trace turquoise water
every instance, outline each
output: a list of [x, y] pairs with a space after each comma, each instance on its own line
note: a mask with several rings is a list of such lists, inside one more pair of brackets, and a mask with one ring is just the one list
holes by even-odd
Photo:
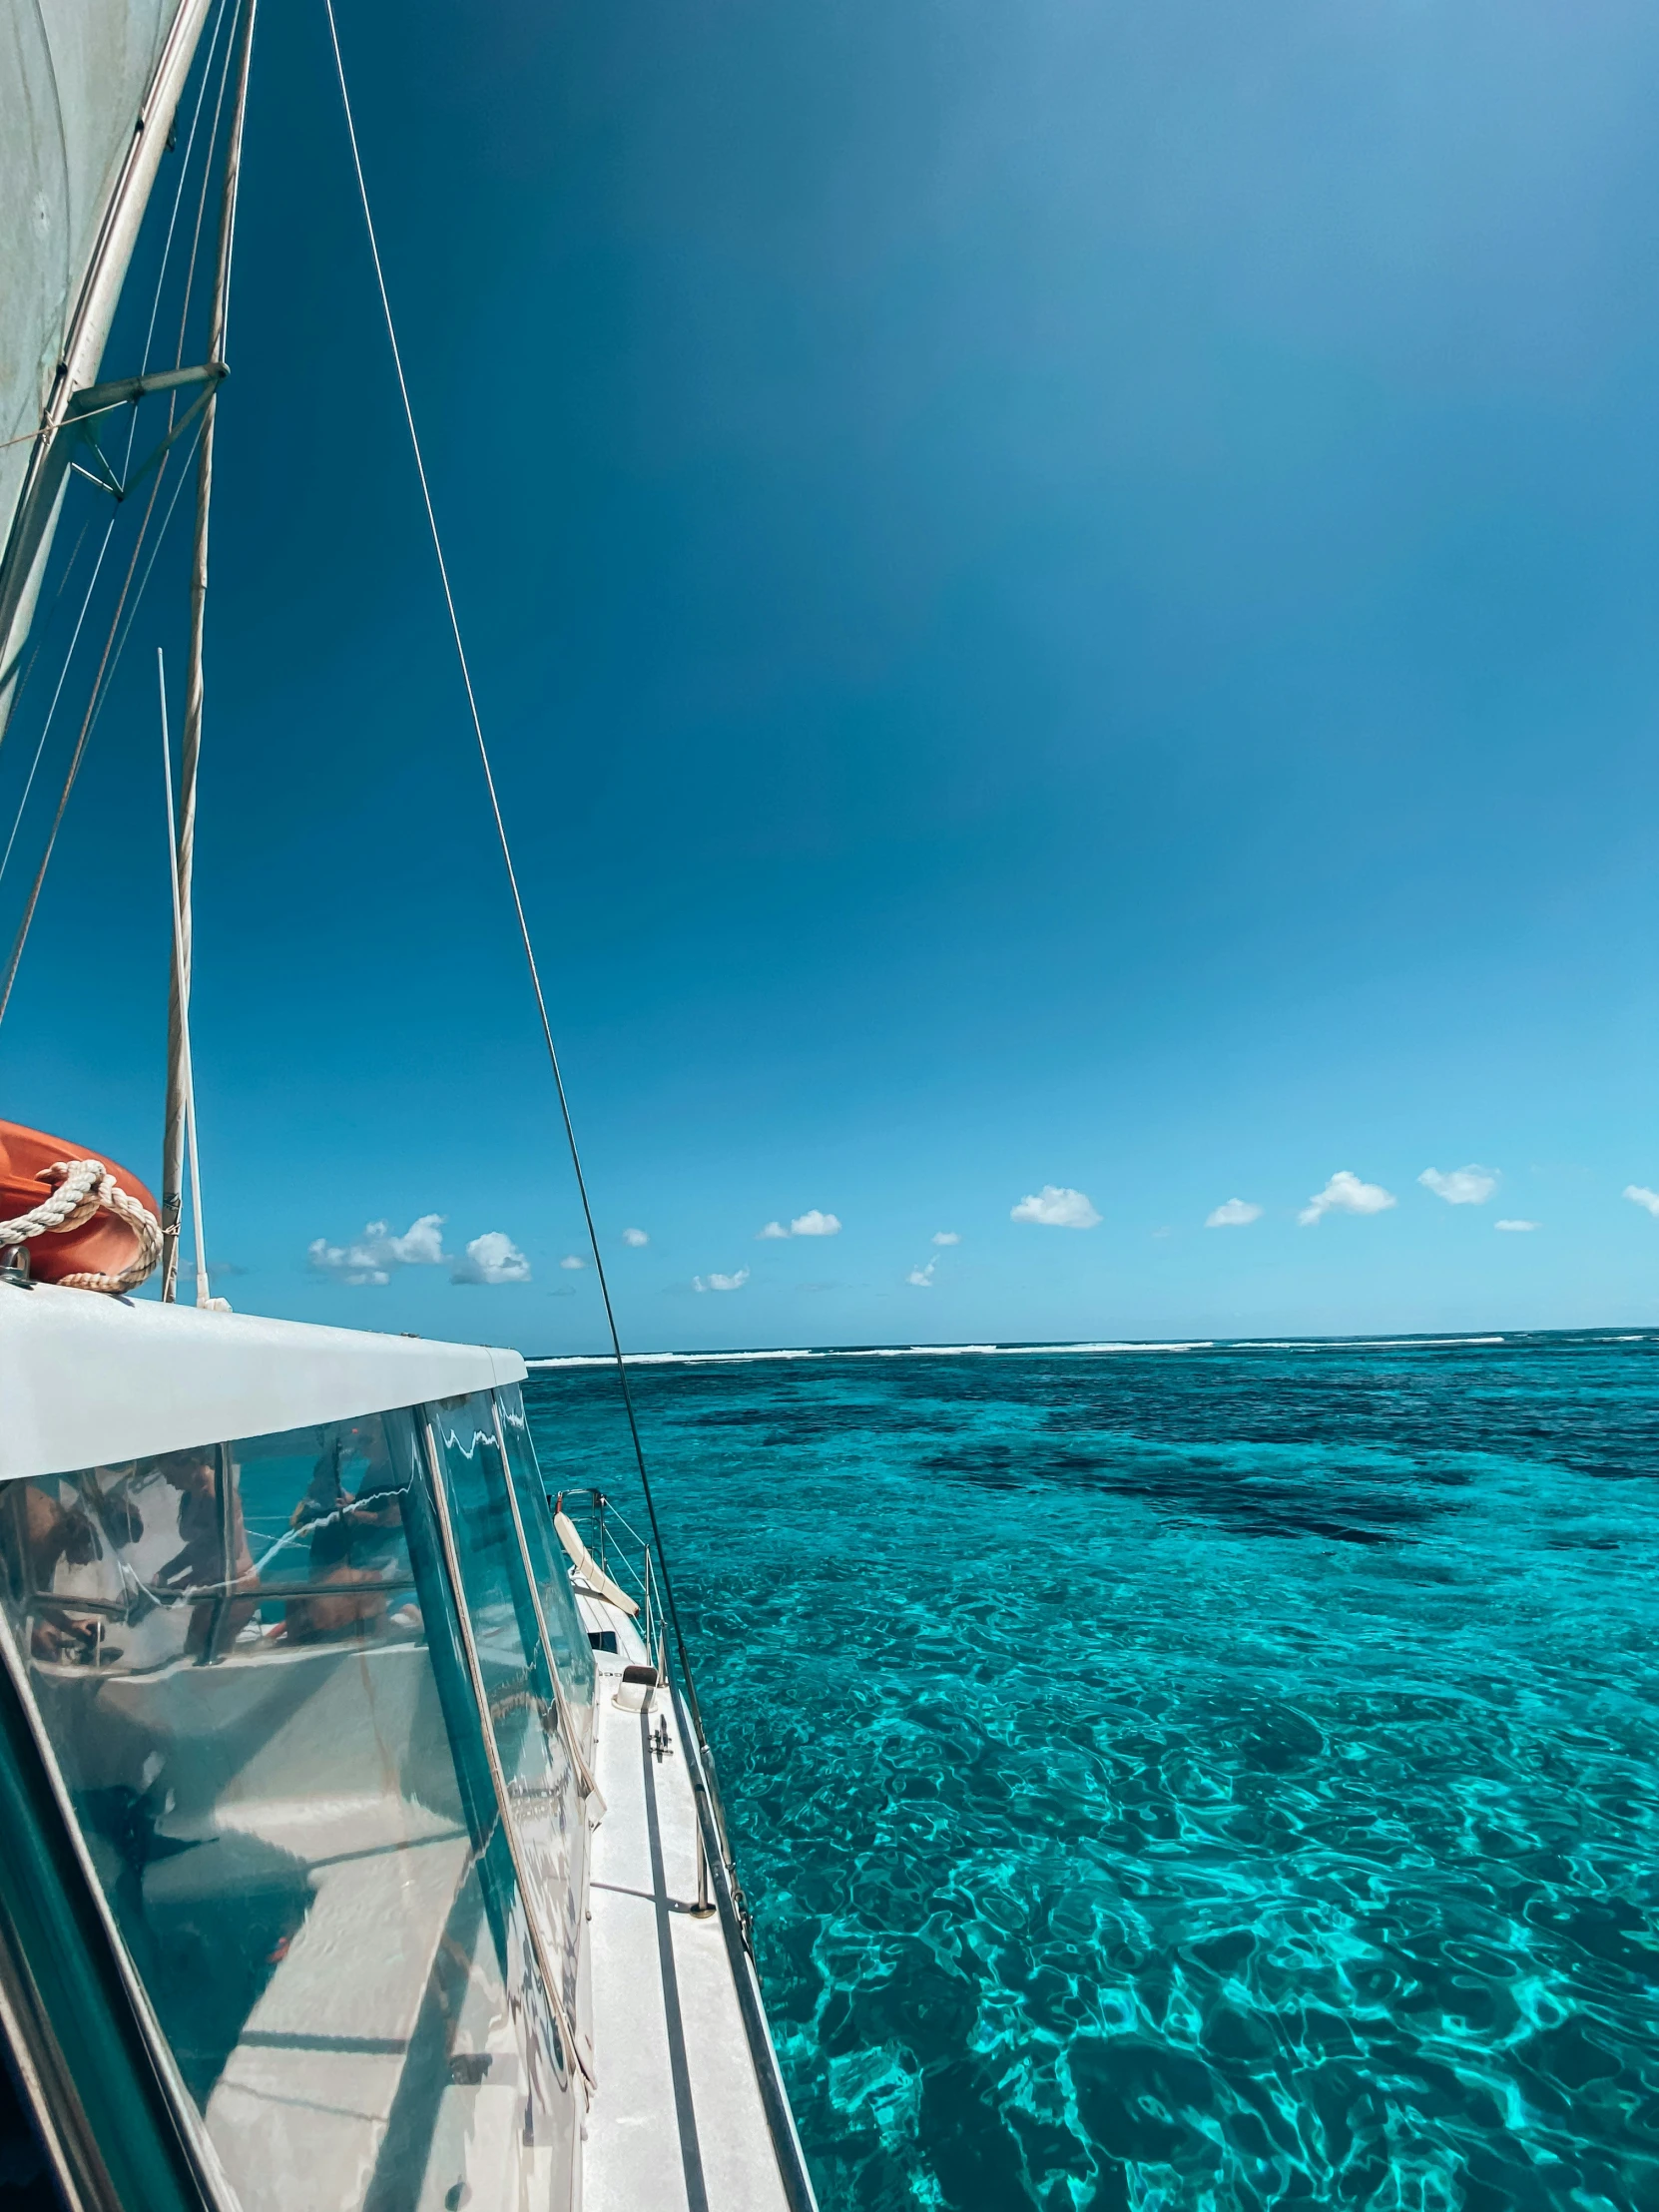
[[[1174, 1353], [821, 1359], [636, 1369], [636, 1389], [685, 1620], [756, 1918], [762, 1978], [823, 2208], [1088, 2206], [1193, 2212], [1296, 2203], [1425, 2211], [1659, 2206], [1659, 1336], [1377, 1347], [1231, 1348]], [[550, 1482], [599, 1480], [635, 1511], [613, 1376], [560, 1368], [533, 1377], [532, 1418]]]

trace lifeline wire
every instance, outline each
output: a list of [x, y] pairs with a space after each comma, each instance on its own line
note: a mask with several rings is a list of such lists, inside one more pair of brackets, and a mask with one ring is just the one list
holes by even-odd
[[389, 302], [352, 116], [332, 0], [323, 0], [367, 237], [405, 418], [458, 661], [494, 821], [554, 1081], [594, 1262], [636, 1461], [655, 1543], [684, 1682], [700, 1738], [705, 1734], [676, 1605], [621, 1345], [568, 1100], [464, 647]]

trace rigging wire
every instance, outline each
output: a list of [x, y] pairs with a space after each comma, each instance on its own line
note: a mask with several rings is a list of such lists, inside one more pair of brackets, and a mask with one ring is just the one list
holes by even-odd
[[[140, 374], [147, 372], [159, 314], [163, 287], [207, 89], [212, 75], [215, 52], [228, 15], [233, 13], [233, 0], [220, 0], [212, 35], [204, 60], [191, 125], [186, 141], [162, 256], [158, 279], [140, 364]], [[211, 152], [218, 126], [226, 79], [222, 70], [219, 97], [204, 166], [205, 179], [212, 172]], [[185, 296], [187, 309], [195, 259], [193, 249], [191, 268], [187, 276]], [[201, 218], [199, 212], [197, 234], [199, 239]]]
[[196, 1266], [196, 1305], [203, 1309], [212, 1305], [207, 1265], [197, 1133], [196, 1099], [189, 1022], [189, 984], [183, 968], [183, 931], [178, 848], [166, 687], [164, 650], [158, 645], [157, 652], [161, 731], [172, 898], [174, 977], [181, 1007], [183, 1077]]
[[117, 507], [111, 513], [93, 568], [46, 717], [37, 744], [4, 852], [0, 859], [0, 881], [4, 878], [50, 731], [119, 514]]
[[[108, 637], [104, 643], [104, 656], [93, 681], [93, 694], [86, 705], [86, 714], [69, 766], [69, 775], [64, 776], [64, 785], [47, 838], [47, 846], [40, 861], [22, 917], [4, 976], [4, 982], [0, 982], [0, 1022], [4, 1022], [11, 999], [11, 990], [18, 979], [18, 967], [22, 961], [22, 952], [29, 939], [29, 934], [44, 882], [47, 878], [47, 872], [64, 814], [84, 757], [86, 749], [107, 697], [126, 648], [126, 638], [133, 627], [133, 618], [144, 599], [144, 592], [151, 581], [151, 569], [155, 569], [155, 555], [160, 552], [179, 500], [179, 493], [184, 487], [187, 475], [180, 475], [162, 522], [162, 531], [157, 536], [141, 582], [133, 601], [133, 613], [126, 618], [126, 628], [122, 628], [119, 642], [115, 642], [115, 634], [122, 624], [122, 612], [133, 583], [133, 573], [144, 547], [144, 538], [151, 527], [151, 521], [168, 462], [168, 452], [164, 446], [161, 463], [157, 468], [144, 514], [133, 548], [133, 552], [122, 588], [122, 597], [116, 602]], [[151, 299], [151, 317], [144, 333], [144, 355], [140, 361], [140, 375], [151, 365], [151, 346], [155, 340], [155, 326], [162, 313], [162, 293], [166, 287], [166, 276], [173, 257], [173, 237], [179, 221], [179, 210], [184, 202], [184, 189], [191, 178], [191, 155], [197, 139], [197, 126], [202, 123], [202, 107], [208, 96], [208, 86], [213, 78], [213, 56], [228, 17], [234, 25], [242, 14], [243, 0], [220, 0], [211, 39], [202, 64], [202, 82], [197, 83], [197, 101], [191, 115], [191, 128], [184, 144], [184, 159], [179, 164], [179, 181], [173, 192], [173, 210], [168, 217], [168, 226], [162, 249], [162, 263], [155, 274], [155, 293]], [[75, 619], [75, 630], [69, 641], [69, 651], [64, 652], [64, 665], [58, 676], [58, 684], [55, 688], [40, 737], [35, 743], [35, 754], [29, 766], [29, 776], [22, 789], [22, 798], [18, 803], [18, 813], [11, 824], [11, 835], [7, 840], [7, 847], [0, 861], [0, 878], [4, 878], [4, 874], [11, 859], [11, 850], [18, 840], [18, 830], [22, 826], [22, 813], [27, 805], [44, 750], [58, 705], [64, 691], [64, 684], [69, 681], [69, 669], [75, 658], [75, 648], [80, 642], [80, 634], [93, 600], [93, 593], [104, 564], [104, 556], [108, 551], [122, 507], [118, 499], [104, 531], [104, 536], [84, 595], [79, 615]], [[184, 340], [191, 310], [191, 295], [195, 286], [195, 271], [197, 267], [197, 254], [202, 243], [202, 224], [208, 203], [208, 186], [213, 178], [213, 147], [219, 135], [219, 117], [223, 116], [226, 97], [226, 85], [230, 80], [230, 57], [235, 49], [235, 40], [230, 40], [226, 46], [226, 57], [219, 72], [219, 89], [213, 111], [213, 123], [208, 131], [208, 146], [202, 167], [202, 191], [197, 198], [197, 220], [191, 243], [191, 256], [184, 279], [184, 299], [179, 310], [179, 344], [175, 368], [184, 363]], [[129, 400], [113, 400], [110, 407], [95, 408], [95, 413], [111, 413], [115, 407], [133, 407], [133, 421], [126, 436], [126, 462], [133, 460], [133, 439], [137, 430], [137, 405]], [[173, 429], [173, 419], [177, 410], [177, 392], [168, 399], [168, 429]], [[72, 570], [80, 551], [80, 540], [77, 540], [70, 564]], [[195, 445], [203, 435], [198, 429], [190, 451], [195, 451]], [[59, 592], [69, 580], [69, 571], [64, 571], [64, 583], [57, 587]], [[34, 439], [38, 431], [27, 431], [24, 435]], [[22, 441], [10, 437], [6, 444], [17, 444]], [[111, 643], [116, 648], [111, 654]]]
[[[74, 418], [75, 429], [110, 412], [135, 405], [131, 397], [123, 396], [81, 413]], [[42, 433], [37, 427], [0, 442], [0, 451], [16, 445], [36, 442]]]
[[[92, 519], [89, 515], [83, 522], [68, 563], [64, 566], [45, 616], [36, 615], [30, 632], [38, 631], [13, 694], [12, 713], [26, 693], [44, 648], [45, 634], [55, 617], [79, 562]], [[32, 769], [20, 802], [6, 849], [7, 860], [16, 837], [33, 773]], [[0, 858], [0, 879], [4, 876], [5, 860]], [[40, 750], [38, 745], [34, 765], [38, 765]]]
[[[185, 485], [185, 479], [183, 475], [176, 485], [160, 532], [153, 546], [113, 659], [109, 678], [99, 703], [99, 712], [107, 701], [109, 690], [129, 637], [152, 572]], [[202, 433], [200, 427], [185, 455], [185, 465], [187, 471]]]
[[634, 1455], [654, 1539], [681, 1674], [699, 1739], [707, 1742], [675, 1598], [614, 1310], [549, 1014], [465, 650], [406, 379], [379, 253], [347, 86], [332, 0], [323, 0], [357, 186], [374, 274], [431, 540], [497, 837], [512, 898], [595, 1267]]
[[[148, 368], [163, 286], [192, 152], [217, 44], [231, 0], [222, 0], [203, 68], [203, 74], [184, 154], [170, 219], [142, 357], [140, 374]], [[199, 207], [190, 267], [187, 276], [185, 299], [187, 313], [201, 232], [206, 193]], [[122, 397], [74, 418], [78, 425], [134, 402]], [[19, 444], [36, 442], [41, 434], [39, 425], [0, 441], [0, 451]], [[221, 75], [220, 90], [209, 141], [210, 149], [217, 134], [229, 65], [229, 53]], [[183, 331], [176, 366], [182, 365]], [[240, 12], [240, 4], [233, 12], [233, 23]]]
[[42, 634], [33, 645], [13, 696], [12, 712], [27, 690], [44, 645], [44, 634], [54, 617], [77, 567], [91, 524], [90, 515], [83, 523], [68, 561], [64, 566], [45, 617], [37, 617], [30, 630], [39, 628]]
[[[189, 310], [204, 224], [209, 189], [214, 172], [213, 149], [217, 142], [236, 44], [235, 38], [228, 41], [204, 163], [202, 184], [187, 271], [175, 364], [176, 368], [183, 365]], [[240, 21], [242, 0], [237, 0], [235, 18]]]
[[[167, 1079], [163, 1125], [162, 1202], [163, 1256], [161, 1298], [170, 1305], [176, 1298], [186, 1125], [185, 1066], [185, 998], [191, 980], [194, 847], [205, 695], [205, 649], [210, 527], [218, 398], [216, 386], [205, 393], [197, 442], [197, 492], [189, 594], [190, 613], [178, 814], [175, 836], [179, 918], [177, 953], [169, 993]], [[236, 52], [237, 87], [226, 138], [216, 268], [211, 297], [206, 351], [210, 362], [223, 364], [257, 0], [238, 0], [239, 38], [227, 44], [225, 75], [215, 119], [215, 138]], [[206, 167], [190, 276], [193, 282], [207, 193]], [[182, 313], [178, 359], [183, 360], [186, 313]]]
[[[202, 107], [208, 96], [208, 86], [213, 80], [213, 59], [219, 45], [219, 35], [226, 26], [226, 17], [234, 21], [242, 10], [242, 0], [220, 0], [202, 68], [202, 82], [197, 83], [197, 101], [191, 115], [191, 128], [184, 141], [184, 156], [179, 164], [179, 181], [173, 192], [173, 210], [168, 215], [168, 226], [162, 248], [162, 260], [155, 276], [155, 293], [151, 298], [151, 317], [144, 333], [144, 350], [140, 359], [140, 377], [151, 365], [151, 346], [155, 340], [155, 326], [162, 313], [162, 293], [166, 287], [166, 278], [173, 254], [173, 236], [179, 222], [179, 210], [184, 204], [184, 189], [191, 180], [191, 160], [197, 139], [197, 130], [202, 122]], [[11, 832], [7, 838], [7, 848], [0, 855], [0, 882], [4, 882], [4, 874], [11, 863], [11, 852], [18, 841], [18, 834], [35, 781], [51, 732], [51, 727], [67, 682], [84, 623], [93, 603], [93, 592], [104, 567], [104, 560], [120, 516], [120, 500], [117, 500], [104, 532], [86, 589], [64, 659], [45, 719], [35, 746], [16, 815], [11, 822]], [[89, 422], [103, 413], [113, 413], [117, 407], [131, 407], [133, 414], [126, 436], [126, 463], [122, 472], [124, 476], [133, 461], [133, 441], [137, 432], [137, 402], [133, 400], [112, 400], [106, 407], [97, 407], [79, 418], [77, 422]], [[191, 247], [191, 264], [184, 281], [184, 315], [191, 309], [191, 290], [195, 281], [195, 249], [202, 234], [202, 206], [206, 206], [206, 185], [213, 172], [213, 159], [204, 161], [204, 194], [197, 210], [197, 236]], [[219, 132], [219, 113], [223, 107], [231, 55], [226, 51], [226, 61], [219, 75], [219, 98], [213, 112], [213, 128], [208, 133], [208, 153], [213, 153], [213, 143]], [[62, 596], [78, 561], [86, 533], [86, 524], [82, 524], [82, 529], [58, 587], [58, 598]], [[23, 444], [41, 435], [39, 429], [31, 429], [18, 438], [7, 438], [3, 444]], [[168, 430], [173, 426], [173, 412], [177, 407], [177, 395], [168, 400]], [[179, 363], [184, 359], [184, 324], [179, 331]], [[173, 506], [168, 506], [168, 520], [173, 520]], [[0, 1000], [0, 1018], [4, 1013], [4, 1000]], [[28, 671], [34, 670], [32, 656]], [[166, 521], [161, 528], [166, 534]], [[17, 693], [22, 696], [22, 683]]]
[[166, 470], [165, 456], [156, 476], [112, 620], [87, 712], [70, 762], [45, 848], [35, 876], [0, 988], [0, 1025], [4, 1021], [27, 940], [64, 816], [91, 735], [107, 698], [132, 626], [188, 475], [181, 472], [126, 621], [122, 619]]

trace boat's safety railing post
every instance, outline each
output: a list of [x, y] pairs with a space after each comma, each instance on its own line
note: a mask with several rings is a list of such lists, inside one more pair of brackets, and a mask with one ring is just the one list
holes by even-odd
[[816, 2212], [816, 2200], [766, 2019], [754, 1955], [753, 1917], [738, 1874], [713, 1754], [690, 1683], [684, 1647], [674, 1626], [653, 1542], [633, 1526], [611, 1497], [595, 1486], [559, 1491], [558, 1503], [605, 1574], [641, 1604], [641, 1629], [676, 1716], [694, 1802], [698, 1877], [696, 1905], [686, 1909], [691, 1917], [720, 1919], [765, 2114], [790, 2212]]
[[[565, 1511], [575, 1524], [602, 1572], [640, 1602], [644, 1638], [650, 1646], [649, 1624], [652, 1618], [654, 1580], [649, 1539], [636, 1530], [606, 1493], [596, 1488], [581, 1488], [560, 1492]], [[574, 1502], [584, 1498], [590, 1501], [585, 1507]]]
[[705, 1919], [715, 1914], [717, 1909], [711, 1900], [708, 1852], [704, 1837], [703, 1824], [700, 1818], [696, 1825], [696, 1845], [698, 1888], [697, 1902], [691, 1910], [694, 1918]]
[[746, 1946], [750, 1946], [753, 1920], [739, 1876], [717, 1778], [713, 1750], [702, 1727], [694, 1690], [685, 1682], [686, 1666], [679, 1650], [671, 1662], [662, 1581], [651, 1538], [634, 1527], [608, 1494], [593, 1486], [559, 1492], [563, 1507], [604, 1572], [641, 1605], [641, 1635], [651, 1661], [668, 1682], [678, 1675], [684, 1695], [680, 1702], [694, 1732], [700, 1756], [700, 1771], [694, 1787], [706, 1787], [719, 1854], [731, 1888], [736, 1917]]
[[[613, 1498], [596, 1487], [561, 1491], [564, 1506], [603, 1572], [636, 1599], [640, 1606], [640, 1633], [652, 1664], [665, 1665], [666, 1621], [661, 1578], [650, 1537], [637, 1529], [617, 1507]], [[573, 1502], [585, 1498], [591, 1502], [585, 1507]], [[591, 1527], [582, 1525], [591, 1515]]]
[[[603, 1572], [637, 1595], [641, 1610], [641, 1636], [652, 1663], [658, 1663], [663, 1624], [660, 1584], [650, 1538], [634, 1527], [606, 1493], [595, 1488], [587, 1493], [592, 1498], [595, 1540], [591, 1548]], [[625, 1542], [612, 1543], [612, 1530], [620, 1527]]]
[[690, 1700], [672, 1681], [669, 1687], [679, 1723], [697, 1815], [699, 1850], [699, 1909], [705, 1910], [710, 1877], [732, 1966], [740, 2011], [789, 2212], [817, 2212], [817, 2201], [766, 2017], [751, 1940], [752, 1920], [736, 1878], [715, 1782], [712, 1756]]

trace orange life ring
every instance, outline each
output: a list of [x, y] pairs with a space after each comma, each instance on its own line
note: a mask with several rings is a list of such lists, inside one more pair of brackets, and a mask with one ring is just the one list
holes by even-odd
[[[53, 1187], [40, 1172], [58, 1162], [97, 1159], [108, 1169], [123, 1190], [161, 1219], [156, 1200], [133, 1174], [103, 1154], [27, 1127], [0, 1120], [0, 1219], [13, 1219], [34, 1208]], [[142, 1248], [138, 1232], [123, 1218], [102, 1210], [77, 1229], [35, 1236], [28, 1244], [31, 1277], [49, 1283], [78, 1272], [117, 1274], [133, 1263]]]

